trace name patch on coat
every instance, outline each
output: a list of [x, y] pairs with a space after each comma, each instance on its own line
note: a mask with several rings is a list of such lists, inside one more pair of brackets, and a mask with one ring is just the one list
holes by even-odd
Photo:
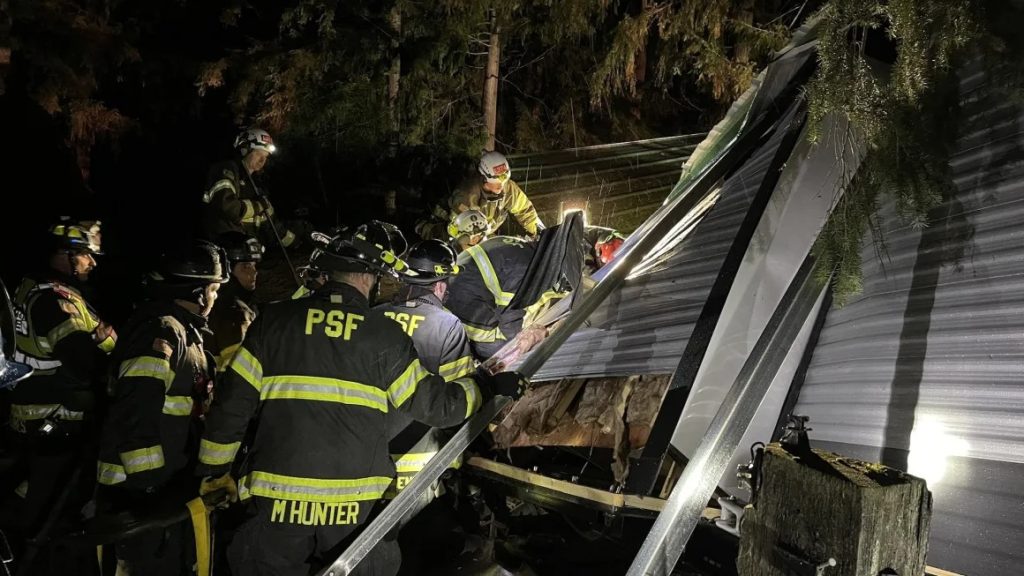
[[302, 525], [307, 526], [353, 525], [358, 522], [360, 510], [360, 502], [341, 502], [333, 503], [280, 500], [274, 500], [271, 515], [271, 522]]

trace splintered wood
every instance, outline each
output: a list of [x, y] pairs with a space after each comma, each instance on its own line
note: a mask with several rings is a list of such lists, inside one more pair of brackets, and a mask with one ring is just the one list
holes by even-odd
[[[931, 495], [923, 480], [884, 466], [846, 458], [816, 449], [812, 454], [795, 456], [776, 443], [765, 450], [762, 471], [762, 484], [753, 504], [748, 506], [741, 527], [739, 574], [746, 576], [782, 576], [790, 574], [822, 574], [826, 576], [917, 576], [924, 573], [932, 505]], [[828, 566], [831, 558], [835, 560], [835, 566]]]
[[493, 431], [496, 448], [535, 446], [560, 446], [612, 448], [615, 455], [614, 473], [617, 481], [625, 479], [627, 458], [630, 453], [644, 446], [668, 386], [669, 375], [565, 380], [533, 387], [512, 408]]

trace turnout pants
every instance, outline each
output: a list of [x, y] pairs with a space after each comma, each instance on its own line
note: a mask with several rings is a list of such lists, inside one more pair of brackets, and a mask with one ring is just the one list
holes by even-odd
[[191, 526], [186, 523], [179, 523], [161, 530], [157, 530], [136, 536], [120, 542], [115, 545], [117, 560], [117, 576], [182, 576], [192, 573], [190, 555], [194, 545], [188, 531]]
[[[186, 520], [163, 528], [155, 528], [118, 541], [112, 547], [117, 560], [116, 576], [184, 576], [193, 573], [192, 568], [195, 561], [195, 545], [190, 524]], [[154, 493], [117, 487], [101, 486], [97, 493], [98, 513], [103, 514], [113, 514], [128, 510], [144, 513], [151, 512], [156, 513], [184, 500], [180, 489], [165, 488]]]
[[[253, 496], [248, 502], [252, 515], [239, 529], [228, 551], [228, 561], [233, 574], [251, 576], [309, 576], [335, 560], [347, 547], [373, 515], [375, 501], [361, 502], [325, 503], [270, 499]], [[401, 560], [397, 543], [392, 539], [385, 539], [355, 569], [352, 576], [392, 576], [397, 574]]]

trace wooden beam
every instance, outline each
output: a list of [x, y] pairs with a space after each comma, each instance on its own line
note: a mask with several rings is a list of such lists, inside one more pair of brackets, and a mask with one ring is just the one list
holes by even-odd
[[[613, 493], [552, 478], [513, 466], [478, 457], [472, 457], [467, 461], [467, 465], [513, 481], [562, 493], [575, 498], [587, 500], [612, 508], [631, 508], [659, 512], [663, 509], [666, 501], [663, 499], [638, 495]], [[719, 517], [720, 511], [715, 508], [706, 508], [703, 514], [704, 518], [710, 520]]]
[[665, 500], [657, 498], [613, 493], [552, 478], [513, 466], [478, 457], [473, 457], [468, 460], [467, 465], [519, 482], [533, 486], [537, 486], [578, 498], [595, 502], [612, 508], [623, 508], [627, 507], [659, 512], [664, 506]]
[[960, 574], [952, 572], [929, 566], [926, 566], [926, 576], [964, 576]]

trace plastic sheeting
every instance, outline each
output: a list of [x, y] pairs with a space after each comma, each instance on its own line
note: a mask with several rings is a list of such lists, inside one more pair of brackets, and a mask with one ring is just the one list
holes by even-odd
[[962, 84], [965, 106], [958, 150], [952, 162], [958, 193], [934, 212], [935, 220], [921, 232], [900, 221], [891, 205], [881, 212], [882, 242], [867, 242], [863, 250], [865, 291], [843, 307], [830, 310], [813, 355], [799, 397], [797, 412], [809, 416], [813, 444], [855, 457], [884, 462], [926, 478], [935, 498], [929, 557], [930, 565], [967, 574], [1018, 575], [1024, 565], [1024, 112], [985, 86], [982, 74], [972, 74]]

